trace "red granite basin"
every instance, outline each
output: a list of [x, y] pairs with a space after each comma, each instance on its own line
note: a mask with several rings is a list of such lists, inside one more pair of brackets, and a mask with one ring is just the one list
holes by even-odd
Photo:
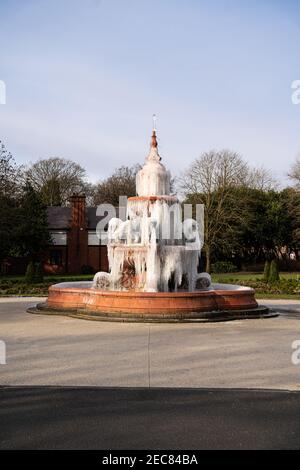
[[56, 284], [50, 287], [46, 306], [50, 308], [65, 310], [75, 309], [84, 310], [87, 312], [99, 312], [112, 313], [154, 315], [179, 314], [191, 312], [207, 312], [227, 310], [247, 310], [256, 309], [258, 305], [254, 297], [254, 290], [250, 288], [235, 285], [223, 284], [214, 284], [210, 290], [189, 292], [184, 291], [178, 292], [161, 292], [157, 293], [149, 292], [121, 291], [103, 291], [91, 288], [91, 282], [73, 282]]

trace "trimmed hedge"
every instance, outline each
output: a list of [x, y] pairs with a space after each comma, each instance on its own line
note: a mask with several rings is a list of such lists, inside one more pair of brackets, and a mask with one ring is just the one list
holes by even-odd
[[236, 266], [232, 263], [228, 261], [218, 261], [213, 264], [212, 265], [212, 270], [211, 268], [212, 273], [228, 273], [235, 272], [238, 270]]
[[[71, 277], [55, 277], [46, 279], [42, 282], [36, 282], [28, 283], [24, 277], [23, 279], [5, 278], [1, 279], [0, 275], [0, 296], [48, 296], [48, 289], [51, 285], [62, 282], [74, 282], [80, 280], [78, 276], [73, 278]], [[93, 276], [90, 276], [90, 279], [84, 278], [84, 280], [92, 280]]]

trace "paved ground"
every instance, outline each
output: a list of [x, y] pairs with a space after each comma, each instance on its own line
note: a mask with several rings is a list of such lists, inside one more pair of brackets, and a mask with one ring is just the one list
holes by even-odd
[[0, 448], [5, 449], [176, 449], [214, 449], [227, 448], [234, 449], [300, 449], [300, 392], [292, 392], [217, 390], [156, 389], [40, 388], [0, 388]]
[[32, 315], [24, 311], [39, 299], [0, 299], [0, 340], [6, 341], [7, 355], [7, 365], [0, 365], [0, 385], [49, 385], [72, 386], [135, 387], [253, 388], [300, 390], [300, 366], [291, 364], [292, 341], [300, 338], [300, 303], [267, 301], [273, 305], [278, 303], [281, 309], [291, 308], [295, 312], [272, 319], [244, 320], [222, 323], [200, 324], [134, 324], [93, 322], [57, 316]]
[[[284, 312], [279, 318], [204, 324], [134, 324], [93, 322], [57, 316], [25, 314], [25, 309], [40, 299], [0, 299], [0, 340], [6, 341], [7, 365], [0, 365], [0, 449], [140, 449], [295, 448], [300, 448], [300, 391], [300, 365], [291, 365], [292, 341], [300, 338], [300, 302], [271, 301], [272, 305]], [[275, 391], [266, 389], [287, 389], [295, 391]]]
[[299, 316], [298, 317], [300, 320], [300, 300], [272, 299], [259, 299], [258, 302], [263, 305], [266, 305], [271, 308], [281, 313], [282, 314], [284, 314], [290, 318]]

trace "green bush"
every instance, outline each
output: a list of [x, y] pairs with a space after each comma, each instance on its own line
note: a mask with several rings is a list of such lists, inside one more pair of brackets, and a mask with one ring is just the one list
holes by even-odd
[[273, 283], [278, 282], [280, 279], [279, 275], [278, 264], [276, 260], [272, 260], [271, 264], [270, 265], [270, 270], [268, 280], [268, 282], [272, 284]]
[[94, 274], [94, 269], [89, 265], [83, 265], [81, 268], [81, 274]]
[[40, 283], [43, 282], [43, 270], [42, 263], [40, 262], [35, 264], [35, 268], [34, 279], [36, 283]]
[[216, 261], [212, 266], [212, 273], [226, 273], [235, 272], [237, 271], [237, 267], [232, 263], [228, 261]]
[[43, 270], [42, 263], [38, 262], [39, 263], [34, 263], [31, 261], [28, 265], [26, 270], [25, 277], [25, 282], [28, 284], [38, 283], [42, 283], [43, 281]]
[[35, 272], [35, 267], [33, 262], [32, 261], [28, 264], [25, 275], [25, 280], [27, 284], [30, 284], [34, 282]]
[[270, 272], [270, 263], [267, 259], [265, 262], [263, 276], [263, 280], [267, 282], [269, 278]]

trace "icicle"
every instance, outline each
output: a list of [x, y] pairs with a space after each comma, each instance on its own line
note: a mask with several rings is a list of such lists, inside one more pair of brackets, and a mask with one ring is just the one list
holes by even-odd
[[151, 292], [155, 292], [158, 290], [159, 274], [159, 258], [157, 255], [156, 231], [156, 224], [152, 224], [150, 228], [151, 235], [150, 236], [150, 245], [148, 250], [147, 263], [147, 271], [146, 286], [146, 290]]

